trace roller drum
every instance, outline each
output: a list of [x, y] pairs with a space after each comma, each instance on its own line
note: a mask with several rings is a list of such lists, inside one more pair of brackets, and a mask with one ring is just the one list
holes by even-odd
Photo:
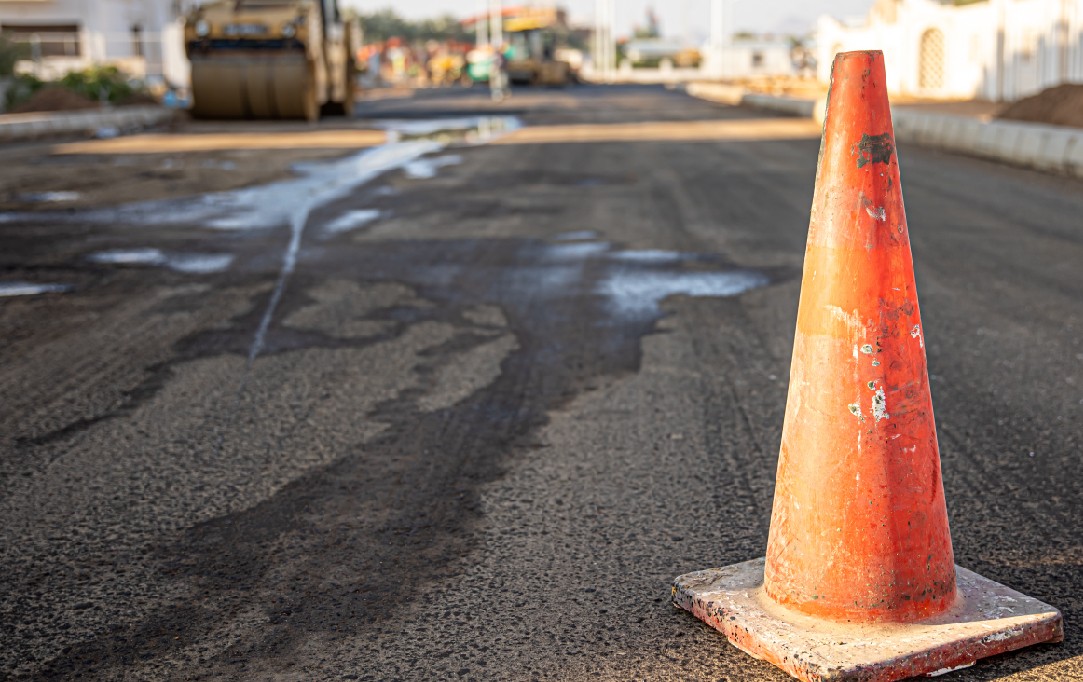
[[193, 100], [192, 115], [203, 118], [282, 118], [315, 120], [319, 114], [311, 68], [303, 55], [258, 55], [238, 55], [192, 58], [191, 64], [192, 96]]

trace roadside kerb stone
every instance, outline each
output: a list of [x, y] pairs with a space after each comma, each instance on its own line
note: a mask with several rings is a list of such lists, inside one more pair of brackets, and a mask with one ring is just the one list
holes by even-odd
[[156, 106], [135, 106], [101, 111], [86, 111], [0, 115], [0, 142], [14, 142], [72, 135], [89, 135], [103, 129], [115, 129], [119, 131], [134, 131], [165, 124], [178, 113], [174, 110]]
[[[909, 142], [982, 157], [1047, 171], [1052, 171], [1083, 178], [1083, 129], [1013, 121], [984, 121], [975, 117], [925, 112], [893, 106], [892, 115], [896, 140]], [[743, 105], [803, 117], [813, 118], [819, 122], [823, 121], [824, 99], [813, 100], [753, 93], [736, 86], [707, 83], [690, 83], [685, 89], [691, 96], [730, 105]]]

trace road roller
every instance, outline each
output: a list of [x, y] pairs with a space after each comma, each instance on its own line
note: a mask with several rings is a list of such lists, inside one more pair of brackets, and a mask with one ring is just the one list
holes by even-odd
[[201, 118], [272, 118], [317, 120], [323, 113], [352, 115], [356, 84], [355, 58], [361, 39], [359, 22], [344, 20], [336, 0], [217, 0], [196, 5], [186, 17], [184, 34], [186, 53], [191, 69], [191, 114]]
[[504, 20], [504, 33], [508, 44], [505, 67], [508, 77], [513, 85], [526, 85], [565, 86], [571, 81], [571, 67], [569, 62], [558, 58], [558, 53], [567, 39], [568, 32], [565, 14], [553, 7], [528, 7], [521, 8]]

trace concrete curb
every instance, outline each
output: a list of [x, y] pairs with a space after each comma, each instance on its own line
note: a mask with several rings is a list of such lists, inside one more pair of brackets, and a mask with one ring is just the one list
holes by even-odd
[[134, 106], [100, 111], [81, 111], [0, 115], [0, 143], [32, 140], [75, 135], [91, 135], [102, 129], [113, 129], [119, 132], [132, 132], [164, 124], [175, 116], [176, 111], [157, 106]]
[[[1083, 178], [1083, 129], [1022, 122], [1000, 121], [983, 121], [973, 117], [925, 112], [893, 106], [892, 115], [896, 139], [903, 142], [914, 143], [1076, 177]], [[821, 121], [826, 100], [801, 99], [751, 93], [739, 87], [705, 83], [692, 83], [685, 87], [688, 94], [701, 99], [734, 105], [741, 104]]]

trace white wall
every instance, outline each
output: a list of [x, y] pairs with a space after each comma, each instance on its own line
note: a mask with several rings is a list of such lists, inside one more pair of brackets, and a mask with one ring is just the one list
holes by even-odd
[[[896, 93], [935, 97], [996, 99], [999, 93], [1006, 99], [1016, 99], [1061, 82], [1083, 82], [1083, 0], [998, 0], [960, 7], [942, 6], [929, 0], [900, 0], [889, 13], [874, 9], [864, 23], [848, 26], [830, 17], [822, 17], [817, 24], [818, 77], [826, 82], [830, 76], [831, 61], [835, 52], [864, 49], [882, 49], [885, 55], [889, 91]], [[938, 30], [943, 37], [943, 83], [936, 88], [922, 82], [921, 48], [922, 36], [931, 30]], [[998, 34], [1003, 31], [1003, 60], [998, 59]]]
[[[0, 2], [0, 24], [65, 25], [76, 24], [80, 26], [82, 54], [79, 59], [45, 58], [40, 63], [23, 65], [25, 69], [33, 71], [44, 77], [56, 77], [68, 71], [85, 68], [91, 64], [110, 63], [136, 76], [165, 74], [174, 78], [187, 78], [187, 66], [184, 62], [183, 47], [179, 42], [182, 38], [172, 0], [51, 0], [47, 2], [20, 2], [16, 0]], [[142, 28], [143, 57], [138, 57], [131, 30], [136, 24]], [[48, 41], [49, 35], [43, 35], [41, 40]]]
[[[758, 75], [787, 75], [794, 72], [789, 43], [760, 43], [746, 44], [736, 43], [722, 47], [723, 70], [726, 77], [742, 77]], [[760, 60], [757, 65], [755, 57], [758, 53]]]
[[[795, 70], [792, 62], [789, 42], [750, 41], [728, 43], [714, 48], [709, 44], [700, 49], [704, 55], [703, 72], [713, 78], [732, 79], [760, 75], [776, 76], [794, 74]], [[758, 65], [754, 57], [758, 53], [761, 59]]]

